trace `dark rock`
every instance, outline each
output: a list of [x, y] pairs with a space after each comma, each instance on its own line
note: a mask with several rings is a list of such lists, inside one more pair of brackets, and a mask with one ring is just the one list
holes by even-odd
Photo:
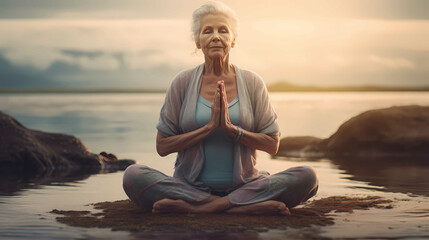
[[412, 105], [410, 106], [396, 106], [382, 109], [370, 110], [360, 114], [350, 119], [340, 126], [336, 133], [326, 139], [319, 139], [312, 137], [291, 137], [282, 139], [280, 145], [278, 156], [297, 157], [309, 157], [313, 156], [318, 157], [345, 156], [368, 156], [372, 157], [381, 156], [392, 156], [396, 157], [401, 156], [429, 156], [429, 106], [424, 106]]
[[324, 153], [323, 149], [320, 149], [320, 144], [322, 139], [316, 137], [308, 136], [301, 136], [297, 137], [286, 137], [281, 139], [277, 155], [281, 156], [298, 157], [323, 157]]
[[327, 139], [326, 146], [327, 150], [335, 153], [339, 152], [344, 153], [359, 153], [365, 155], [406, 154], [404, 155], [429, 154], [429, 107], [413, 105], [414, 106], [398, 106], [382, 109], [368, 111], [352, 118], [340, 126], [336, 133]]
[[320, 158], [329, 159], [352, 180], [365, 182], [377, 188], [367, 187], [372, 190], [376, 190], [429, 196], [429, 107], [417, 106], [409, 106], [393, 107], [367, 111], [352, 118], [340, 126], [337, 132], [327, 139], [320, 139], [312, 137], [288, 137], [281, 140], [279, 151], [276, 156], [314, 158], [313, 160]]
[[129, 165], [135, 163], [135, 161], [126, 159], [120, 160], [114, 155], [103, 152], [99, 154], [91, 153], [89, 150], [80, 140], [73, 136], [63, 134], [49, 133], [28, 129], [13, 118], [4, 113], [0, 112], [0, 172], [17, 171], [29, 173], [69, 169], [91, 172], [107, 169], [123, 170]]

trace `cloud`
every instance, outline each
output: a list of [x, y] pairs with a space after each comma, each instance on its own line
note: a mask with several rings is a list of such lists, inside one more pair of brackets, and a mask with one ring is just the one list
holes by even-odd
[[6, 49], [5, 57], [14, 64], [26, 65], [45, 70], [55, 61], [61, 61], [79, 65], [85, 69], [109, 70], [127, 67], [134, 69], [143, 68], [151, 68], [167, 64], [184, 67], [192, 65], [200, 61], [191, 54], [194, 45], [190, 39], [189, 27], [187, 21], [153, 20], [122, 20], [118, 21], [108, 20], [78, 20], [2, 20], [0, 24], [0, 47]]
[[47, 71], [39, 71], [42, 72], [46, 72], [48, 75], [57, 77], [60, 76], [69, 75], [73, 75], [81, 73], [83, 71], [81, 67], [77, 64], [71, 64], [65, 61], [57, 60], [56, 60], [45, 70]]
[[34, 68], [30, 66], [18, 65], [13, 64], [6, 59], [0, 51], [0, 89], [17, 89], [64, 88], [79, 88], [83, 89], [94, 88], [117, 88], [140, 89], [153, 89], [158, 90], [166, 89], [177, 72], [182, 69], [172, 68], [169, 66], [161, 65], [151, 69], [125, 69], [107, 70], [85, 69], [78, 65], [63, 61], [55, 61], [45, 70]]
[[86, 51], [70, 49], [64, 49], [59, 51], [65, 55], [73, 57], [72, 63], [75, 63], [84, 68], [91, 69], [107, 70], [118, 69], [121, 64], [120, 59], [118, 59], [118, 55], [113, 53], [111, 54], [106, 54], [101, 51]]
[[411, 60], [404, 58], [390, 58], [379, 56], [374, 55], [370, 55], [369, 57], [369, 61], [372, 63], [378, 64], [384, 67], [396, 69], [400, 68], [404, 68], [411, 69], [415, 68], [415, 64]]
[[141, 18], [176, 18], [190, 15], [194, 7], [188, 8], [195, 5], [195, 8], [206, 1], [201, 0], [197, 1], [193, 0], [183, 0], [179, 1], [163, 0], [151, 1], [153, 0], [124, 0], [120, 1], [114, 0], [96, 0], [74, 1], [39, 0], [35, 1], [31, 0], [15, 0], [11, 1], [2, 1], [0, 4], [0, 18], [71, 18], [78, 19], [84, 18], [95, 19], [99, 18], [118, 19]]
[[[429, 2], [425, 0], [346, 0], [327, 0], [322, 3], [318, 0], [289, 1], [281, 0], [254, 1], [240, 0], [225, 0], [224, 2], [236, 9], [240, 16], [247, 19], [262, 18], [285, 19], [339, 18], [372, 19], [429, 19]], [[53, 0], [13, 0], [0, 2], [0, 18], [45, 18], [94, 19], [128, 19], [143, 18], [170, 19], [174, 18], [189, 19], [194, 9], [206, 2], [205, 0], [183, 0], [179, 1], [165, 0], [124, 0], [120, 1], [114, 0], [57, 1]]]
[[234, 61], [261, 74], [269, 84], [284, 78], [299, 84], [334, 85], [356, 85], [376, 82], [383, 85], [401, 85], [405, 84], [416, 85], [428, 85], [429, 62], [429, 43], [424, 39], [429, 39], [429, 21], [415, 20], [394, 21], [380, 20], [320, 20], [316, 21], [306, 20], [267, 20], [256, 21], [251, 25], [243, 25], [234, 54]]
[[[291, 20], [255, 19], [242, 24], [241, 32], [237, 44], [231, 53], [231, 62], [241, 67], [252, 70], [260, 74], [268, 84], [283, 79], [302, 84], [329, 85], [355, 85], [371, 83], [377, 83], [385, 85], [427, 85], [429, 64], [429, 20], [359, 20], [355, 19], [343, 20]], [[148, 19], [130, 20], [84, 20], [58, 19], [12, 20], [0, 20], [0, 47], [3, 58], [15, 68], [30, 69], [41, 76], [71, 85], [76, 81], [76, 86], [85, 82], [87, 86], [103, 86], [102, 82], [117, 86], [149, 86], [155, 88], [167, 87], [173, 76], [182, 69], [193, 67], [203, 61], [203, 54], [194, 55], [195, 46], [190, 37], [189, 22], [184, 21]]]
[[97, 57], [99, 57], [104, 54], [103, 53], [102, 51], [85, 51], [73, 49], [63, 49], [59, 51], [63, 54], [68, 55], [69, 55], [76, 58], [82, 57], [86, 57], [90, 59], [93, 59]]
[[62, 85], [52, 80], [49, 76], [38, 70], [28, 66], [15, 66], [8, 61], [3, 55], [0, 51], [0, 89], [10, 89], [31, 88], [35, 88], [62, 87]]

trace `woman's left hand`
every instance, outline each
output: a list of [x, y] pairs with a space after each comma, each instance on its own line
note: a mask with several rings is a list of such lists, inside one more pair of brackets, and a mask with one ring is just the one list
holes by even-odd
[[223, 79], [220, 84], [217, 86], [220, 88], [221, 98], [221, 121], [220, 119], [221, 128], [230, 136], [234, 136], [236, 131], [237, 131], [237, 127], [231, 123], [229, 116], [228, 109], [228, 100]]
[[[270, 136], [266, 134], [262, 133], [256, 133], [248, 131], [243, 130], [243, 134], [241, 138], [240, 143], [245, 145], [252, 149], [262, 150], [272, 155], [278, 154], [277, 153], [279, 145], [279, 135]], [[228, 103], [227, 96], [223, 80], [218, 85], [221, 94], [220, 98], [221, 102], [221, 109], [220, 126], [229, 136], [234, 138], [238, 130], [237, 126], [233, 125], [230, 120], [228, 110]]]

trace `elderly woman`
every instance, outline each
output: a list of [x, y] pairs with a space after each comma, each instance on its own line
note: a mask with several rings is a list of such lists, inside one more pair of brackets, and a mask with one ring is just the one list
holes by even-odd
[[234, 11], [220, 1], [207, 2], [193, 13], [193, 34], [196, 46], [204, 55], [204, 63], [195, 68], [181, 72], [174, 79], [166, 94], [165, 101], [160, 113], [156, 143], [158, 153], [162, 156], [177, 152], [174, 176], [170, 177], [158, 171], [142, 165], [132, 165], [125, 170], [123, 184], [124, 190], [132, 201], [143, 208], [152, 208], [153, 213], [170, 212], [185, 212], [200, 213], [221, 212], [257, 214], [273, 214], [290, 215], [289, 209], [315, 195], [318, 186], [316, 174], [311, 167], [295, 167], [272, 175], [255, 169], [256, 150], [261, 150], [271, 154], [276, 154], [279, 143], [279, 129], [276, 121], [277, 117], [270, 103], [265, 85], [260, 76], [250, 71], [240, 69], [229, 62], [229, 51], [235, 46], [239, 23]]

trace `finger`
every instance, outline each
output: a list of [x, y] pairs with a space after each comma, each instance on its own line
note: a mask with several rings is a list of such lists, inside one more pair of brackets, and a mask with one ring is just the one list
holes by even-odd
[[218, 88], [215, 92], [214, 96], [214, 100], [216, 103], [216, 101], [220, 96], [220, 92]]
[[219, 91], [215, 91], [215, 93], [213, 99], [213, 104], [211, 104], [215, 107], [212, 109], [215, 109], [217, 104], [217, 102], [219, 102], [220, 95]]
[[223, 106], [223, 96], [221, 91], [220, 94], [220, 95], [217, 103], [220, 109], [223, 110], [220, 108], [223, 108], [222, 104]]

